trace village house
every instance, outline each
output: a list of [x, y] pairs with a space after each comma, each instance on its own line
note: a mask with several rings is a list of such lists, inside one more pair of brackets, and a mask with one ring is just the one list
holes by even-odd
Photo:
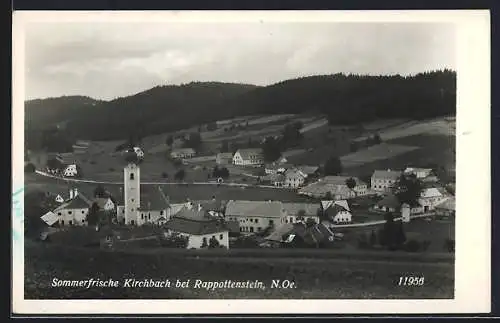
[[276, 187], [284, 187], [285, 185], [285, 175], [284, 175], [280, 173], [275, 173], [277, 174], [272, 174], [267, 176], [266, 179], [268, 178], [270, 183], [272, 185]]
[[443, 216], [455, 216], [455, 197], [452, 196], [438, 203], [434, 206], [434, 210], [435, 209], [437, 214]]
[[307, 178], [315, 177], [318, 176], [319, 172], [319, 167], [317, 166], [299, 165], [294, 167], [306, 175], [307, 175]]
[[231, 152], [228, 152], [224, 153], [218, 153], [216, 156], [216, 163], [219, 165], [225, 165], [232, 164], [233, 159], [233, 155]]
[[101, 210], [107, 212], [111, 212], [115, 211], [115, 205], [113, 202], [111, 198], [110, 198], [99, 197], [94, 199], [94, 203], [96, 203], [100, 211]]
[[[345, 176], [327, 176], [315, 182], [310, 184], [299, 190], [297, 194], [309, 196], [315, 198], [324, 198], [329, 196], [331, 199], [336, 200], [348, 199], [368, 194], [367, 184], [355, 177]], [[356, 186], [352, 189], [347, 186], [346, 181], [351, 178], [356, 182]]]
[[322, 223], [309, 224], [300, 222], [300, 223], [289, 224], [284, 224], [274, 232], [265, 238], [267, 242], [284, 246], [297, 248], [310, 247], [319, 247], [334, 242], [334, 232]]
[[139, 147], [133, 147], [133, 150], [135, 154], [136, 154], [138, 158], [142, 159], [144, 157], [144, 153], [142, 149]]
[[281, 201], [253, 201], [231, 200], [226, 204], [225, 217], [227, 221], [238, 221], [241, 233], [250, 233], [259, 232], [265, 230], [269, 227], [275, 227], [285, 222], [286, 216], [286, 212]]
[[62, 203], [64, 202], [64, 198], [59, 194], [58, 194], [55, 199], [56, 202], [58, 203]]
[[423, 189], [418, 200], [419, 203], [423, 209], [423, 212], [433, 211], [436, 205], [448, 198], [444, 193], [437, 188], [433, 187], [429, 187], [431, 188], [427, 188]]
[[389, 170], [375, 170], [371, 178], [371, 189], [377, 192], [381, 192], [383, 193], [390, 192], [394, 185], [400, 177], [402, 173], [401, 171], [392, 170], [388, 169]]
[[216, 239], [220, 245], [229, 248], [229, 230], [223, 220], [207, 216], [206, 212], [197, 208], [192, 208], [190, 209], [184, 208], [165, 223], [166, 235], [178, 234], [188, 238], [188, 243], [187, 248], [190, 249], [194, 248], [197, 249], [210, 245], [210, 239]]
[[285, 187], [292, 188], [297, 188], [303, 186], [306, 180], [307, 176], [307, 175], [296, 169], [290, 169], [285, 172]]
[[431, 175], [432, 173], [432, 169], [430, 168], [417, 168], [409, 167], [404, 170], [404, 174], [410, 175], [409, 174], [415, 175], [418, 179], [422, 179], [427, 177]]
[[263, 152], [261, 148], [248, 148], [246, 149], [241, 149], [237, 150], [233, 157], [233, 164], [243, 166], [261, 166], [264, 162], [263, 156]]
[[319, 215], [321, 211], [321, 204], [317, 203], [283, 203], [283, 207], [287, 215], [285, 219], [285, 223], [292, 223], [312, 221], [316, 223], [320, 223]]
[[77, 176], [78, 172], [77, 165], [75, 164], [69, 164], [71, 165], [67, 165], [63, 172], [63, 175], [66, 177], [73, 177]]
[[331, 201], [321, 201], [321, 206], [323, 215], [327, 220], [329, 222], [337, 224], [346, 224], [352, 222], [352, 215], [347, 200], [339, 200], [335, 201], [329, 200]]
[[193, 158], [196, 154], [194, 149], [190, 148], [175, 148], [177, 149], [173, 149], [170, 154], [171, 158], [176, 159], [186, 159]]
[[75, 188], [70, 190], [70, 199], [65, 202], [54, 210], [53, 213], [57, 215], [58, 219], [59, 225], [64, 226], [68, 225], [71, 226], [80, 226], [87, 225], [87, 216], [89, 212], [92, 202], [82, 194]]
[[273, 163], [271, 164], [267, 164], [265, 167], [265, 173], [269, 175], [271, 174], [284, 173], [289, 169], [294, 167], [290, 164], [283, 164]]

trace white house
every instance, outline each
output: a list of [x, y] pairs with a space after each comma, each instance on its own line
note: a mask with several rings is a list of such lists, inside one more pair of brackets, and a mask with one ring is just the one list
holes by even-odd
[[285, 172], [285, 187], [292, 188], [297, 188], [303, 186], [307, 177], [308, 176], [299, 170], [295, 169], [290, 169]]
[[401, 171], [393, 170], [387, 169], [389, 170], [375, 170], [371, 178], [371, 189], [377, 192], [389, 192], [400, 177], [402, 173]]
[[136, 153], [137, 157], [141, 159], [142, 158], [144, 157], [144, 153], [142, 149], [139, 147], [133, 147], [133, 151]]
[[419, 204], [423, 207], [423, 213], [434, 210], [435, 206], [439, 204], [449, 197], [446, 197], [438, 188], [430, 187], [432, 188], [427, 188], [423, 189], [418, 200]]
[[341, 200], [335, 201], [329, 200], [331, 201], [321, 201], [321, 205], [323, 212], [324, 216], [331, 222], [338, 224], [346, 224], [352, 222], [352, 215], [350, 211], [350, 208], [346, 200]]
[[309, 220], [313, 220], [317, 223], [321, 223], [320, 222], [319, 214], [321, 210], [321, 203], [283, 203], [283, 207], [286, 213], [285, 223], [295, 223], [300, 222], [301, 218], [303, 222], [307, 222]]
[[76, 176], [78, 172], [76, 164], [70, 164], [64, 169], [63, 174], [66, 177], [74, 177]]
[[208, 246], [212, 238], [218, 241], [219, 245], [229, 248], [229, 230], [226, 226], [223, 220], [214, 218], [206, 215], [204, 211], [197, 208], [192, 208], [190, 209], [184, 208], [165, 223], [166, 234], [168, 235], [177, 234], [188, 238], [188, 243], [187, 248], [190, 249], [194, 248], [199, 249], [204, 245]]
[[115, 210], [115, 205], [111, 199], [109, 198], [95, 198], [94, 201], [96, 203], [100, 210], [111, 212]]
[[273, 163], [271, 164], [267, 164], [265, 167], [265, 173], [269, 175], [271, 174], [284, 173], [289, 169], [294, 167], [290, 164], [283, 164]]
[[238, 221], [241, 233], [253, 233], [262, 231], [271, 226], [277, 226], [285, 222], [286, 216], [286, 212], [281, 201], [253, 201], [231, 200], [226, 204], [225, 218], [230, 221]]
[[406, 174], [411, 174], [415, 175], [418, 179], [422, 179], [427, 177], [431, 175], [432, 173], [432, 169], [430, 168], [417, 168], [409, 167], [404, 170], [405, 175]]
[[192, 148], [176, 148], [178, 149], [173, 149], [170, 154], [171, 158], [176, 159], [186, 159], [194, 157], [195, 155], [196, 154], [194, 149]]
[[286, 178], [285, 175], [284, 175], [280, 173], [275, 173], [277, 174], [273, 174], [269, 175], [269, 180], [273, 186], [277, 187], [281, 187], [285, 186], [285, 182]]
[[63, 203], [64, 202], [64, 198], [60, 195], [58, 194], [55, 199], [55, 201], [59, 203]]
[[234, 154], [233, 159], [233, 164], [237, 165], [246, 166], [259, 166], [264, 163], [263, 152], [261, 148], [248, 148], [246, 149], [240, 149]]
[[89, 199], [84, 196], [75, 189], [70, 194], [71, 198], [67, 201], [55, 209], [53, 213], [57, 215], [58, 221], [61, 226], [71, 225], [80, 226], [87, 225], [87, 216], [92, 203]]

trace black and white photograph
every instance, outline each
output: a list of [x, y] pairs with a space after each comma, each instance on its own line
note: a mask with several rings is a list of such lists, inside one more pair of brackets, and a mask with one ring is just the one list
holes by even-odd
[[[297, 312], [388, 311], [431, 312], [488, 309], [490, 273], [489, 100], [489, 17], [487, 11], [427, 12], [294, 12], [164, 12], [15, 12], [13, 16], [13, 125], [13, 218], [14, 268], [13, 287], [24, 310], [70, 312], [71, 300], [102, 300], [77, 307], [86, 313], [126, 312], [156, 303], [158, 312]], [[156, 301], [193, 300], [189, 304], [160, 306]], [[45, 307], [31, 301], [58, 300], [61, 305]], [[196, 300], [210, 300], [219, 305], [198, 305]], [[242, 301], [229, 308], [230, 300]], [[337, 300], [343, 305], [324, 303]]]

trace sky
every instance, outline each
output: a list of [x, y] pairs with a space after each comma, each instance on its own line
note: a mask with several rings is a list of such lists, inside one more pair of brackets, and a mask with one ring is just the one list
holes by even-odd
[[448, 68], [455, 69], [455, 31], [453, 25], [442, 23], [315, 23], [311, 22], [291, 23], [278, 22], [212, 23], [177, 22], [135, 23], [112, 22], [108, 23], [70, 22], [48, 23], [29, 23], [25, 30], [25, 86], [26, 99], [54, 97], [65, 95], [83, 95], [105, 100], [131, 95], [159, 85], [180, 84], [196, 81], [212, 81], [268, 85], [288, 79], [313, 75], [344, 73], [379, 75], [401, 74], [408, 75], [426, 71]]

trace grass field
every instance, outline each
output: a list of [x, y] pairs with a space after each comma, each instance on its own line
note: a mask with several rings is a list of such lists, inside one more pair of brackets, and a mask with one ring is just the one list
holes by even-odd
[[[168, 253], [147, 254], [111, 252], [81, 248], [71, 248], [48, 244], [42, 245], [27, 243], [25, 249], [25, 299], [111, 299], [139, 299], [240, 298], [251, 299], [274, 298], [308, 299], [313, 298], [330, 298], [337, 299], [360, 298], [453, 298], [454, 275], [453, 264], [447, 261], [432, 263], [426, 262], [354, 260], [350, 259], [268, 258], [254, 259], [240, 256], [222, 257], [213, 256], [201, 257], [188, 257], [184, 254]], [[53, 278], [66, 279], [110, 278], [121, 281], [126, 278], [145, 279], [169, 279], [218, 281], [227, 279], [236, 280], [260, 280], [266, 285], [265, 289], [245, 289], [209, 290], [189, 288], [182, 289], [168, 288], [147, 288], [135, 289], [131, 288], [101, 289], [51, 288], [50, 283]], [[401, 275], [413, 275], [425, 277], [425, 284], [421, 287], [399, 287], [396, 282]], [[271, 279], [290, 279], [298, 286], [294, 289], [270, 289]]]
[[419, 147], [417, 146], [400, 145], [391, 143], [381, 143], [381, 144], [369, 147], [361, 150], [341, 157], [340, 159], [344, 167], [350, 167], [358, 165], [361, 165], [383, 159], [390, 159], [399, 155], [412, 151], [419, 149]]

